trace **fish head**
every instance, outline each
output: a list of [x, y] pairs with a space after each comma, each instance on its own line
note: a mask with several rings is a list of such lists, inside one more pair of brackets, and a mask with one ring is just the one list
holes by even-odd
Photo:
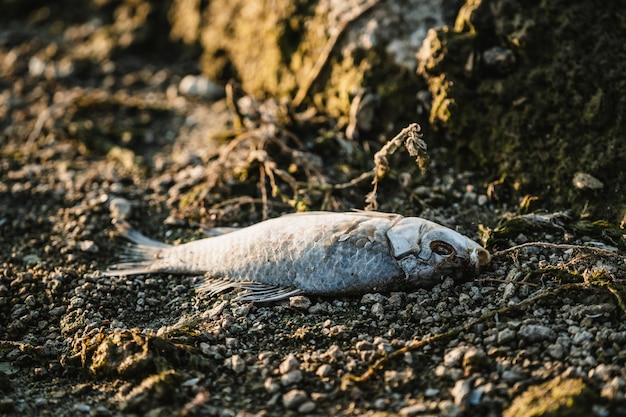
[[487, 264], [491, 258], [489, 252], [471, 239], [451, 229], [421, 218], [409, 217], [396, 222], [387, 232], [391, 253], [405, 273], [406, 278], [410, 283], [419, 287], [431, 287], [440, 282], [446, 277], [450, 276], [457, 278], [477, 275], [479, 267]]

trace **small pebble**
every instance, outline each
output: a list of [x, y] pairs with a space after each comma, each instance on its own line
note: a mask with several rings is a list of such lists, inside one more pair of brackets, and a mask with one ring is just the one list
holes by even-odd
[[558, 343], [550, 344], [547, 348], [547, 353], [553, 358], [559, 360], [563, 358], [565, 354], [565, 350], [563, 346], [559, 343], [557, 342]]
[[244, 359], [239, 355], [232, 355], [230, 359], [230, 364], [233, 371], [238, 374], [244, 372], [246, 368], [246, 364]]
[[385, 410], [383, 409], [387, 408], [387, 400], [384, 398], [379, 398], [375, 400], [373, 404], [375, 408], [379, 410]]
[[573, 178], [572, 182], [575, 188], [583, 190], [585, 189], [590, 190], [599, 190], [603, 188], [604, 184], [599, 180], [591, 175], [587, 173], [581, 172], [576, 172]]
[[299, 406], [297, 410], [299, 413], [306, 414], [310, 413], [314, 411], [316, 407], [315, 403], [312, 401], [308, 400]]
[[442, 400], [438, 406], [442, 417], [458, 417], [462, 412], [462, 410], [450, 400]]
[[466, 346], [459, 346], [454, 348], [448, 352], [444, 355], [444, 365], [447, 367], [460, 367], [463, 357], [469, 348]]
[[227, 337], [226, 339], [225, 337], [224, 343], [228, 349], [235, 349], [237, 348], [239, 343], [237, 338], [231, 337]]
[[236, 306], [232, 311], [233, 315], [236, 317], [246, 317], [249, 313], [250, 312], [250, 308], [247, 306]]
[[74, 404], [73, 409], [77, 411], [87, 413], [91, 411], [91, 407], [89, 405], [83, 404]]
[[373, 304], [371, 308], [371, 313], [379, 320], [385, 319], [384, 318], [384, 314], [385, 312], [382, 303], [378, 303]]
[[95, 411], [94, 417], [107, 417], [112, 415], [110, 411], [104, 406], [101, 405], [96, 408]]
[[271, 378], [266, 378], [264, 382], [264, 387], [267, 391], [268, 393], [273, 394], [279, 391], [280, 391], [280, 386], [276, 381], [275, 379], [270, 377]]
[[31, 295], [28, 295], [24, 301], [24, 302], [27, 306], [32, 307], [36, 305], [36, 299], [34, 295], [30, 294]]
[[360, 352], [365, 351], [370, 351], [375, 350], [375, 345], [372, 343], [368, 341], [364, 340], [357, 342], [355, 346], [356, 350]]
[[528, 342], [540, 342], [546, 340], [552, 340], [556, 339], [556, 332], [549, 327], [541, 325], [535, 324], [523, 324], [518, 331], [518, 335], [520, 336]]
[[368, 293], [363, 295], [360, 302], [366, 305], [370, 304], [379, 303], [383, 301], [383, 297], [381, 294], [377, 293]]
[[440, 390], [435, 388], [427, 388], [424, 392], [424, 396], [427, 397], [433, 397], [439, 394]]
[[626, 396], [626, 380], [618, 376], [616, 376], [603, 386], [601, 390], [601, 395], [602, 397], [615, 402], [620, 401], [624, 401]]
[[460, 408], [465, 409], [469, 405], [470, 397], [472, 391], [471, 387], [474, 379], [470, 378], [468, 379], [458, 380], [450, 391], [450, 392], [454, 399], [454, 404]]
[[225, 95], [225, 91], [223, 87], [203, 76], [187, 75], [181, 81], [179, 85], [179, 91], [182, 95], [186, 95], [213, 100], [221, 98]]
[[317, 303], [311, 306], [308, 310], [309, 313], [314, 314], [320, 314], [327, 313], [329, 310], [329, 305], [326, 301], [321, 303]]
[[279, 366], [279, 372], [283, 375], [295, 370], [299, 370], [300, 366], [299, 362], [293, 354], [289, 354], [281, 363]]
[[496, 46], [486, 50], [482, 53], [484, 65], [491, 70], [499, 74], [504, 75], [509, 74], [515, 68], [516, 60], [515, 55], [512, 50]]
[[498, 332], [497, 339], [498, 344], [507, 344], [513, 341], [516, 337], [516, 333], [513, 329], [505, 328]]
[[345, 358], [345, 354], [338, 345], [331, 345], [328, 349], [324, 355], [330, 359], [330, 362], [339, 362], [344, 360]]
[[402, 416], [412, 417], [423, 413], [427, 411], [427, 406], [423, 403], [417, 403], [401, 408], [398, 413]]
[[23, 257], [22, 260], [27, 266], [33, 266], [39, 263], [40, 263], [41, 259], [38, 255], [34, 254], [28, 254]]
[[294, 385], [302, 381], [303, 376], [301, 371], [299, 370], [294, 370], [284, 374], [280, 376], [281, 384], [286, 387], [289, 386]]
[[509, 282], [511, 283], [506, 284], [502, 297], [504, 300], [508, 300], [512, 298], [515, 294], [517, 289], [517, 284], [513, 282]]
[[98, 246], [96, 245], [94, 241], [89, 240], [79, 241], [79, 248], [82, 252], [93, 253], [97, 253], [99, 250]]
[[522, 381], [526, 376], [523, 372], [515, 370], [506, 370], [502, 372], [501, 376], [502, 380], [510, 384], [512, 384], [519, 381]]
[[469, 404], [474, 405], [476, 405], [480, 404], [482, 397], [485, 392], [485, 388], [486, 387], [482, 386], [471, 391], [469, 398]]
[[34, 56], [30, 58], [28, 65], [28, 71], [30, 76], [37, 77], [43, 75], [46, 69], [46, 64], [41, 58]]
[[286, 393], [282, 397], [282, 401], [285, 408], [293, 410], [297, 409], [309, 399], [305, 391], [296, 389], [293, 389]]
[[297, 295], [299, 296], [296, 296], [290, 297], [289, 302], [290, 307], [295, 309], [308, 310], [311, 306], [312, 304], [309, 298], [305, 296]]
[[322, 364], [324, 365], [319, 366], [317, 370], [316, 371], [316, 375], [320, 377], [327, 377], [330, 375], [332, 371], [332, 367], [331, 366], [327, 364]]
[[466, 374], [467, 375], [471, 374], [469, 373], [477, 372], [488, 369], [490, 363], [489, 358], [485, 352], [481, 349], [475, 348], [470, 348], [465, 354], [463, 358], [462, 364]]
[[186, 387], [191, 387], [195, 386], [200, 382], [200, 378], [196, 377], [195, 377], [187, 380], [182, 383], [181, 386]]

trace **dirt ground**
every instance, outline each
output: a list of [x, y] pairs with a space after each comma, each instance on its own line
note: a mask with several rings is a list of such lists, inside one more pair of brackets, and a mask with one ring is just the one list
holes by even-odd
[[[493, 198], [494, 189], [477, 174], [445, 165], [447, 148], [431, 149], [431, 168], [423, 176], [405, 153], [390, 159], [390, 174], [379, 184], [378, 209], [429, 218], [484, 242], [495, 256], [477, 280], [460, 284], [448, 279], [431, 290], [325, 298], [299, 297], [273, 304], [232, 303], [235, 293], [200, 299], [193, 288], [197, 277], [161, 275], [118, 278], [101, 276], [99, 272], [116, 262], [124, 243], [116, 234], [111, 218], [123, 218], [153, 239], [176, 243], [204, 237], [203, 226], [240, 226], [301, 209], [363, 209], [370, 181], [334, 188], [319, 184], [345, 184], [372, 168], [373, 154], [382, 143], [378, 138], [356, 145], [333, 139], [332, 122], [309, 114], [289, 123], [236, 113], [227, 98], [211, 100], [181, 94], [181, 79], [196, 70], [195, 54], [141, 54], [131, 48], [110, 51], [105, 37], [93, 36], [107, 24], [102, 19], [58, 18], [57, 11], [44, 7], [2, 24], [0, 36], [0, 415], [37, 416], [208, 415], [212, 416], [333, 415], [402, 416], [516, 416], [557, 415], [601, 417], [626, 414], [626, 341], [623, 238], [598, 224], [582, 223], [565, 212], [520, 215], [510, 202]], [[264, 115], [280, 114], [281, 104], [269, 100], [256, 109]], [[98, 60], [84, 54], [97, 52], [100, 44], [108, 58]], [[315, 187], [292, 186], [316, 178], [323, 178]], [[269, 173], [276, 173], [275, 187]]]

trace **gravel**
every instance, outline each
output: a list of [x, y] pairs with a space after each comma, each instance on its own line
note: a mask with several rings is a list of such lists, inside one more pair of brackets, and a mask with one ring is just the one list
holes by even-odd
[[[623, 255], [561, 247], [529, 246], [494, 258], [477, 279], [462, 283], [449, 279], [430, 290], [326, 297], [299, 296], [274, 304], [234, 303], [234, 293], [199, 299], [194, 289], [198, 277], [161, 275], [115, 278], [98, 273], [117, 260], [125, 244], [116, 237], [112, 219], [128, 221], [151, 238], [175, 243], [203, 237], [197, 223], [230, 226], [259, 217], [258, 209], [238, 218], [217, 216], [206, 207], [190, 210], [182, 197], [207, 178], [206, 164], [216, 159], [221, 142], [212, 137], [232, 126], [225, 102], [212, 103], [177, 95], [183, 79], [192, 69], [134, 64], [134, 58], [122, 55], [117, 62], [85, 63], [52, 58], [53, 63], [23, 52], [44, 39], [35, 25], [21, 32], [25, 40], [0, 41], [3, 56], [17, 56], [15, 63], [0, 62], [4, 90], [0, 111], [5, 112], [0, 160], [0, 415], [46, 416], [197, 415], [228, 416], [273, 415], [502, 415], [518, 397], [533, 402], [547, 381], [556, 398], [559, 386], [573, 381], [585, 393], [582, 415], [608, 416], [626, 414], [626, 321], [607, 283], [623, 283], [626, 267]], [[499, 221], [513, 218], [518, 207], [488, 197], [487, 187], [473, 172], [458, 172], [442, 164], [447, 149], [433, 149], [431, 173], [412, 184], [406, 195], [378, 197], [385, 210], [416, 214], [437, 221], [478, 239], [479, 224], [494, 231]], [[539, 224], [503, 237], [497, 248], [537, 241], [605, 249], [618, 245], [610, 239], [575, 229], [570, 225], [543, 227]], [[46, 122], [34, 141], [24, 144], [47, 103], [70, 103]], [[204, 201], [225, 200], [224, 196], [247, 196], [257, 188], [231, 180], [217, 196], [207, 195]], [[337, 209], [348, 210], [364, 200], [358, 188], [337, 201], [353, 203]], [[107, 142], [106, 126], [126, 127], [116, 143]], [[353, 380], [385, 357], [368, 380], [359, 384]], [[56, 55], [71, 56], [62, 44]], [[415, 196], [425, 204], [406, 203]], [[414, 343], [435, 338], [418, 348]], [[101, 129], [87, 129], [90, 121]], [[82, 108], [90, 117], [79, 117]]]

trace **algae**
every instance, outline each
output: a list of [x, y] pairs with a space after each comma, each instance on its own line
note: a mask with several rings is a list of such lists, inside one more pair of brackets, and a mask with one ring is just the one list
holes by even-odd
[[563, 379], [558, 377], [543, 384], [532, 386], [520, 396], [514, 399], [510, 407], [503, 412], [503, 417], [554, 417], [567, 416], [571, 417], [592, 415], [591, 405], [594, 398], [594, 394], [581, 379]]

